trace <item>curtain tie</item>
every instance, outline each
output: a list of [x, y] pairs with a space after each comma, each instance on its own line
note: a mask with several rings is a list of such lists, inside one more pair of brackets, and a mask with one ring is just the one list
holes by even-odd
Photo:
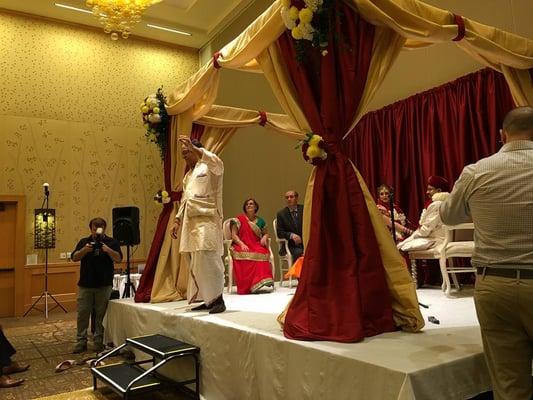
[[260, 119], [259, 125], [264, 127], [266, 124], [268, 120], [267, 119], [267, 115], [265, 111], [258, 111]]
[[182, 196], [183, 191], [170, 191], [169, 196], [171, 201], [168, 203], [163, 204], [163, 207], [166, 208], [173, 208], [174, 201], [175, 202], [180, 201]]
[[465, 22], [463, 17], [459, 15], [455, 14], [453, 14], [454, 19], [455, 23], [458, 27], [458, 33], [456, 37], [451, 40], [453, 41], [461, 41], [465, 36]]
[[220, 69], [221, 67], [221, 66], [218, 62], [218, 58], [222, 55], [220, 51], [216, 52], [215, 52], [212, 57], [213, 61], [213, 65], [215, 69]]
[[324, 146], [326, 151], [328, 155], [331, 154], [341, 153], [340, 143], [339, 142], [335, 142], [325, 141], [325, 145]]

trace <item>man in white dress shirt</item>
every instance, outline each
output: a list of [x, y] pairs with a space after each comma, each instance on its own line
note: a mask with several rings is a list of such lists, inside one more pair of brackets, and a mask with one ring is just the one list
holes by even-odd
[[222, 295], [224, 284], [224, 268], [222, 260], [223, 250], [223, 242], [222, 223], [223, 213], [222, 209], [223, 163], [218, 156], [202, 148], [199, 142], [194, 143], [186, 136], [180, 136], [181, 153], [189, 169], [183, 180], [183, 193], [178, 212], [171, 230], [171, 236], [176, 239], [180, 237], [179, 252], [190, 255], [190, 274], [187, 295], [189, 302], [204, 301], [201, 305], [195, 307], [191, 310], [208, 310], [212, 314], [222, 312], [226, 310]]
[[519, 107], [509, 112], [503, 121], [503, 129], [500, 133], [503, 146], [498, 153], [465, 167], [450, 196], [440, 207], [440, 215], [444, 223], [452, 225], [473, 220], [475, 229], [472, 265], [477, 267], [477, 273], [474, 299], [482, 336], [485, 356], [491, 377], [495, 400], [529, 400], [533, 398], [532, 368], [533, 352], [533, 107]]

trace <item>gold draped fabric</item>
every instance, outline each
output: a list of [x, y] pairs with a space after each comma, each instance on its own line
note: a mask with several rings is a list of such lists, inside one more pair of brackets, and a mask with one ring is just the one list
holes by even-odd
[[[280, 15], [281, 1], [277, 0], [234, 40], [223, 48], [191, 78], [168, 95], [167, 110], [173, 117], [172, 127], [175, 132], [190, 132], [191, 124], [195, 121], [209, 127], [240, 127], [255, 123], [259, 116], [253, 111], [213, 106], [219, 86], [219, 67], [264, 73], [286, 115], [287, 120], [268, 117], [267, 126], [278, 132], [295, 137], [309, 131], [309, 126], [299, 104], [299, 97], [289, 78], [276, 41], [285, 28]], [[352, 129], [366, 111], [367, 106], [387, 74], [402, 47], [415, 48], [452, 40], [458, 36], [458, 26], [452, 13], [415, 0], [345, 0], [366, 20], [376, 26], [372, 59], [361, 103], [353, 119]], [[477, 22], [464, 17], [464, 37], [455, 43], [472, 57], [504, 74], [517, 105], [533, 105], [533, 83], [528, 69], [533, 68], [533, 41]], [[381, 226], [374, 217], [374, 204], [368, 206], [387, 272], [387, 277], [393, 298], [396, 322], [405, 330], [418, 330], [423, 323], [418, 309], [413, 287], [406, 280], [406, 270], [398, 259], [399, 255], [381, 233]], [[234, 132], [222, 136], [213, 130], [210, 146], [220, 152]], [[309, 180], [304, 226], [309, 226], [311, 205], [310, 200], [314, 182], [313, 174]], [[178, 159], [175, 163], [173, 186], [177, 191], [183, 175], [183, 167]], [[175, 256], [170, 247], [178, 246], [165, 243], [158, 267], [167, 265], [168, 255]], [[370, 198], [365, 184], [358, 176], [368, 204]], [[180, 278], [181, 272], [173, 275]]]
[[[533, 40], [526, 38], [489, 26], [480, 23], [468, 18], [462, 18], [465, 26], [464, 38], [455, 42], [462, 50], [481, 63], [503, 73], [509, 85], [516, 104], [520, 106], [533, 105], [533, 81], [527, 70], [533, 67]], [[353, 3], [364, 19], [377, 26], [387, 27], [406, 39], [405, 48], [417, 48], [427, 46], [436, 43], [452, 41], [458, 34], [458, 28], [452, 12], [438, 8], [416, 0], [349, 0]]]

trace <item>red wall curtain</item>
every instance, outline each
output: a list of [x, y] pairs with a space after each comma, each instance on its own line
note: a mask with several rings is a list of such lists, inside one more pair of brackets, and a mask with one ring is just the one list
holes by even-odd
[[343, 144], [345, 151], [358, 168], [373, 194], [381, 183], [392, 185], [395, 190], [395, 199], [413, 222], [417, 222], [424, 203], [426, 182], [429, 175], [441, 175], [452, 183], [458, 178], [464, 166], [496, 152], [500, 146], [499, 131], [506, 113], [514, 107], [510, 92], [502, 74], [490, 69], [484, 69], [428, 91], [416, 95], [364, 116]]
[[[146, 262], [145, 268], [140, 280], [135, 296], [135, 302], [150, 302], [151, 296], [151, 292], [154, 280], [157, 265], [161, 249], [167, 230], [168, 222], [174, 209], [173, 204], [181, 199], [182, 191], [176, 192], [172, 192], [171, 179], [170, 175], [171, 171], [170, 141], [173, 137], [169, 132], [167, 136], [167, 143], [164, 161], [164, 181], [165, 189], [170, 195], [172, 202], [163, 205], [163, 209], [159, 217], [151, 246]], [[193, 124], [191, 138], [199, 140], [203, 133], [205, 126]]]
[[340, 141], [353, 119], [363, 91], [371, 57], [374, 34], [374, 26], [365, 22], [343, 2], [333, 2], [332, 22], [327, 55], [323, 57], [317, 49], [309, 48], [301, 65], [297, 63], [294, 42], [287, 31], [278, 41], [293, 83], [300, 94], [301, 105], [313, 132], [322, 136], [326, 143], [328, 159], [316, 168], [310, 236], [306, 250], [302, 272], [296, 293], [286, 315], [284, 330], [286, 337], [303, 340], [329, 340], [345, 342], [359, 341], [366, 337], [395, 329], [392, 317], [391, 302], [387, 286], [381, 257], [360, 186], [348, 158], [340, 150]]

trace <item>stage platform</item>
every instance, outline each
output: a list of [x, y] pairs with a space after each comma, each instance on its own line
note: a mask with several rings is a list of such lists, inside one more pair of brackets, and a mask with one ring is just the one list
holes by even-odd
[[[154, 304], [135, 304], [132, 299], [115, 300], [110, 302], [105, 324], [107, 339], [118, 345], [128, 337], [159, 333], [193, 344], [201, 348], [201, 397], [210, 400], [237, 399], [362, 399], [366, 400], [411, 399], [467, 399], [490, 389], [490, 380], [483, 356], [481, 339], [470, 290], [453, 299], [448, 298], [438, 289], [422, 289], [418, 291], [419, 301], [430, 308], [422, 310], [427, 324], [422, 333], [414, 334], [401, 332], [387, 333], [353, 344], [293, 341], [285, 338], [275, 318], [290, 299], [296, 289], [278, 288], [275, 292], [256, 295], [225, 295], [227, 312], [211, 316], [205, 312], [192, 312], [186, 301]], [[440, 322], [440, 326], [427, 322], [428, 316], [435, 316]]]

